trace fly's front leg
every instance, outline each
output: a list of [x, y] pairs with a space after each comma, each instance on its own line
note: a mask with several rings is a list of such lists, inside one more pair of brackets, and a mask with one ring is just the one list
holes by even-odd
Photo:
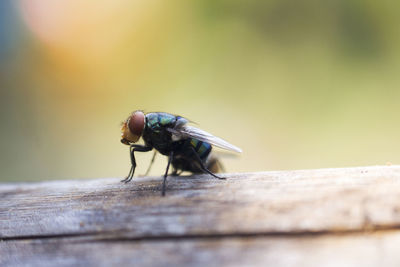
[[131, 146], [130, 144], [130, 151], [131, 167], [130, 171], [127, 177], [121, 181], [126, 183], [132, 180], [135, 170], [136, 166], [136, 162], [134, 154], [135, 151], [140, 152], [147, 152], [153, 149], [149, 146], [137, 145], [132, 144]]

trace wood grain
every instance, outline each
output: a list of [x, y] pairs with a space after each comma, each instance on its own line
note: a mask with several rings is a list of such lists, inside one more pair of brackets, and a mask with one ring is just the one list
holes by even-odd
[[135, 178], [130, 184], [121, 184], [117, 178], [107, 179], [59, 181], [34, 183], [0, 184], [0, 265], [65, 265], [106, 266], [120, 264], [132, 264], [157, 266], [172, 265], [228, 265], [235, 266], [272, 264], [276, 266], [374, 266], [383, 264], [387, 266], [400, 266], [400, 258], [395, 252], [400, 243], [400, 166], [376, 166], [354, 168], [224, 174], [227, 180], [223, 181], [204, 175], [185, 177], [169, 177], [166, 197], [160, 197], [161, 177], [151, 177]]
[[1, 256], [0, 261], [0, 266], [127, 266], [270, 266], [375, 266], [399, 266], [400, 258], [398, 251], [400, 240], [400, 233], [385, 232], [383, 233], [348, 235], [341, 236], [333, 235], [293, 237], [237, 238], [192, 239], [174, 240], [146, 240], [131, 242], [126, 242], [115, 240], [93, 242], [80, 240], [79, 242], [73, 239], [9, 241], [0, 243]]

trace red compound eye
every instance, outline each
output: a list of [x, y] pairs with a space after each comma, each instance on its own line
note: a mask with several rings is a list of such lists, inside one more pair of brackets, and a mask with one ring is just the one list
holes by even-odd
[[141, 111], [135, 111], [131, 116], [128, 123], [128, 126], [131, 133], [136, 136], [139, 137], [141, 136], [144, 129], [145, 123], [145, 116], [143, 112]]

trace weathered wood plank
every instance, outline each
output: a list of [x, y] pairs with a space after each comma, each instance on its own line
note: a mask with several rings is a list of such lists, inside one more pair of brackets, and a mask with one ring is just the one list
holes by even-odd
[[78, 180], [35, 183], [7, 184], [0, 185], [0, 238], [7, 239], [36, 236], [95, 234], [112, 233], [138, 239], [147, 237], [174, 236], [270, 234], [278, 233], [342, 231], [358, 231], [368, 229], [394, 229], [400, 227], [400, 166], [383, 166], [377, 167], [266, 172], [237, 174], [225, 174], [228, 180], [222, 181], [203, 175], [188, 177], [169, 177], [167, 196], [161, 198], [159, 189], [161, 184], [161, 177], [135, 178], [130, 184], [123, 184], [116, 179]]
[[73, 239], [56, 239], [13, 241], [0, 242], [0, 266], [86, 266], [206, 266], [302, 266], [313, 267], [328, 266], [343, 267], [354, 266], [373, 267], [377, 266], [398, 267], [400, 263], [400, 255], [398, 251], [400, 243], [400, 231], [388, 232], [379, 233], [339, 235], [304, 236], [288, 237], [200, 239], [136, 241], [129, 242], [117, 240], [93, 242]]
[[400, 244], [400, 197], [400, 166], [379, 166], [373, 167], [231, 174], [224, 174], [229, 179], [221, 182], [206, 175], [187, 177], [170, 177], [168, 185], [167, 197], [160, 197], [161, 177], [136, 178], [131, 184], [121, 184], [118, 179], [77, 180], [34, 183], [0, 184], [0, 266], [93, 266], [136, 265], [159, 266], [171, 265], [218, 266], [222, 265], [237, 266], [249, 265], [260, 266], [400, 266], [400, 257], [397, 251]]

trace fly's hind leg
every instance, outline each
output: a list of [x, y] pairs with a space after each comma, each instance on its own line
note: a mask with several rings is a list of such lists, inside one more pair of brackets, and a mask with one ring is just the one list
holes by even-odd
[[225, 172], [225, 169], [221, 162], [214, 156], [210, 156], [207, 160], [205, 164], [207, 169], [214, 173], [221, 172]]
[[224, 180], [226, 179], [225, 177], [221, 177], [216, 175], [207, 168], [204, 164], [199, 155], [198, 155], [193, 147], [191, 147], [191, 149], [192, 151], [195, 156], [195, 158], [200, 165], [200, 168], [205, 172], [209, 174], [218, 179]]

